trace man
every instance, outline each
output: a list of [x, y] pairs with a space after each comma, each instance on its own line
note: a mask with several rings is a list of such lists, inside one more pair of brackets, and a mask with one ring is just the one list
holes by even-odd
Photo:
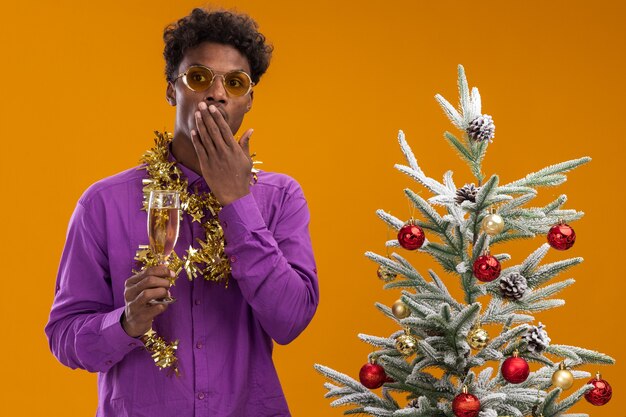
[[[136, 249], [148, 243], [142, 197], [147, 167], [134, 168], [95, 183], [82, 196], [71, 219], [57, 279], [56, 293], [46, 331], [53, 354], [66, 366], [98, 372], [99, 403], [97, 417], [288, 416], [289, 412], [272, 360], [272, 339], [281, 344], [289, 343], [309, 324], [318, 304], [318, 284], [308, 229], [309, 213], [300, 185], [286, 175], [263, 172], [253, 181], [248, 146], [252, 130], [246, 131], [237, 142], [234, 137], [253, 102], [253, 88], [268, 67], [272, 49], [249, 16], [223, 11], [196, 10], [164, 30], [168, 104], [176, 106], [175, 130], [167, 158], [182, 174], [190, 194], [212, 193], [222, 207], [217, 216], [226, 241], [224, 252], [232, 269], [227, 286], [197, 277], [188, 280], [184, 268], [170, 290], [171, 271], [165, 266], [146, 267], [134, 276]], [[158, 368], [143, 344], [152, 327], [163, 340], [179, 340], [175, 355], [179, 377]], [[212, 237], [202, 227], [215, 217], [206, 212], [201, 221], [193, 221], [189, 214], [183, 214], [175, 252], [182, 258], [186, 248], [202, 249], [199, 242]], [[170, 305], [158, 302], [171, 293], [177, 301]]]

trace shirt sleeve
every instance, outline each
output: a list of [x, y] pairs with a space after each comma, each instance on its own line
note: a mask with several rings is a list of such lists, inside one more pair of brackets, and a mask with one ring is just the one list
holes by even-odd
[[126, 334], [120, 322], [124, 307], [114, 308], [108, 265], [104, 233], [99, 233], [97, 222], [92, 219], [93, 215], [80, 200], [70, 220], [66, 241], [56, 281], [56, 291], [48, 323], [45, 328], [51, 351], [61, 363], [73, 369], [80, 368], [92, 372], [104, 372], [120, 361], [130, 351], [142, 345], [140, 341]]
[[319, 293], [316, 268], [308, 229], [310, 216], [307, 203], [297, 182], [294, 189], [281, 205], [278, 219], [273, 232], [268, 229], [254, 197], [251, 193], [224, 207], [218, 215], [222, 226], [227, 244], [225, 250], [231, 264], [233, 277], [237, 282], [243, 295], [266, 332], [279, 344], [287, 344], [297, 337], [310, 322], [316, 310], [319, 300]]

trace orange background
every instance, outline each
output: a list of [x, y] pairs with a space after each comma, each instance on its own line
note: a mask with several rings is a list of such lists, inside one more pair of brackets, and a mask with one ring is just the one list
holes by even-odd
[[[321, 305], [310, 327], [291, 345], [276, 348], [275, 359], [293, 416], [339, 416], [343, 409], [331, 409], [324, 397], [323, 378], [311, 368], [316, 361], [356, 377], [371, 349], [355, 337], [358, 332], [386, 336], [397, 328], [372, 307], [375, 300], [390, 304], [398, 297], [398, 291], [382, 291], [375, 265], [362, 255], [367, 249], [383, 253], [387, 229], [374, 213], [379, 207], [405, 218], [409, 215], [402, 188], [422, 189], [392, 168], [403, 161], [395, 136], [403, 128], [425, 172], [439, 180], [447, 169], [454, 169], [457, 186], [471, 179], [469, 171], [442, 139], [443, 130], [452, 129], [433, 98], [437, 91], [456, 103], [456, 64], [465, 64], [471, 86], [478, 86], [483, 96], [483, 111], [494, 116], [497, 132], [484, 164], [486, 174], [497, 172], [506, 183], [550, 164], [589, 154], [593, 162], [573, 172], [564, 187], [541, 189], [537, 205], [565, 192], [570, 198], [566, 206], [588, 213], [575, 226], [579, 242], [567, 253], [549, 253], [549, 261], [582, 255], [586, 261], [560, 278], [575, 277], [578, 283], [563, 292], [567, 306], [539, 315], [554, 343], [577, 345], [606, 352], [617, 359], [617, 366], [600, 368], [614, 388], [614, 400], [600, 409], [581, 402], [571, 412], [590, 412], [593, 417], [623, 416], [626, 403], [624, 331], [624, 188], [622, 171], [625, 160], [623, 133], [625, 8], [620, 1], [410, 1], [368, 2], [364, 1], [264, 2], [247, 0], [220, 2], [251, 14], [276, 48], [272, 65], [256, 90], [255, 106], [241, 128], [255, 127], [252, 145], [266, 169], [288, 173], [302, 183], [312, 212], [311, 231], [319, 269]], [[89, 2], [13, 2], [3, 5], [2, 41], [2, 166], [5, 230], [2, 245], [3, 262], [0, 415], [88, 416], [96, 413], [96, 375], [63, 367], [49, 353], [44, 333], [67, 224], [79, 195], [94, 181], [137, 164], [140, 154], [151, 145], [153, 129], [173, 129], [174, 109], [166, 104], [161, 37], [164, 26], [202, 3], [170, 0]], [[506, 246], [517, 262], [542, 243], [542, 238]], [[422, 273], [435, 262], [423, 254], [404, 253]], [[454, 288], [457, 280], [448, 274], [444, 281]]]

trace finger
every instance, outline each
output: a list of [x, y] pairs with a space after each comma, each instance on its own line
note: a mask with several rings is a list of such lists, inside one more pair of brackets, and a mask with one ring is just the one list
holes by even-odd
[[209, 105], [209, 112], [218, 129], [225, 144], [231, 148], [235, 146], [235, 142], [230, 126], [226, 122], [221, 112], [213, 105]]
[[135, 299], [134, 302], [138, 306], [149, 306], [150, 300], [163, 298], [167, 296], [169, 292], [167, 288], [151, 288], [143, 290]]
[[127, 279], [125, 282], [125, 287], [128, 288], [133, 286], [144, 278], [144, 271], [140, 271], [140, 272]]
[[176, 274], [166, 266], [164, 265], [161, 265], [157, 266], [152, 266], [147, 268], [143, 270], [146, 276], [155, 276], [164, 278], [171, 277], [173, 278]]
[[[201, 115], [205, 126], [207, 130], [211, 140], [215, 148], [218, 152], [225, 150], [225, 143], [221, 132], [209, 110], [205, 105], [205, 103], [201, 103], [200, 110]], [[215, 108], [215, 112], [217, 110], [214, 105], [210, 105], [209, 107]]]
[[156, 305], [151, 305], [150, 309], [148, 311], [150, 315], [151, 320], [158, 315], [162, 313], [167, 309], [168, 305], [169, 304], [154, 304]]
[[167, 309], [167, 304], [157, 304], [151, 305], [142, 301], [134, 301], [128, 304], [130, 308], [134, 323], [150, 323], [154, 318], [156, 316], [161, 313]]
[[126, 287], [131, 287], [133, 286], [142, 280], [148, 275], [158, 276], [163, 277], [174, 277], [175, 273], [165, 266], [153, 266], [144, 269], [137, 274], [127, 279], [125, 282]]
[[242, 149], [247, 157], [250, 157], [249, 144], [250, 138], [254, 131], [253, 129], [248, 129], [244, 134], [239, 140], [239, 144]]
[[213, 143], [213, 139], [210, 135], [207, 127], [203, 118], [201, 111], [197, 110], [194, 114], [196, 125], [196, 130], [198, 137], [199, 141], [205, 149], [207, 154], [215, 154], [215, 144]]
[[205, 147], [202, 142], [196, 130], [191, 130], [191, 140], [199, 160], [200, 166], [201, 168], [207, 166], [208, 166], [209, 159], [208, 154]]
[[[141, 280], [133, 285], [129, 283], [132, 280], [127, 280], [124, 293], [124, 297], [127, 302], [134, 300], [141, 291], [148, 288], [156, 288], [160, 287], [169, 288], [171, 287], [171, 280], [175, 274], [171, 271], [168, 270], [169, 273], [163, 274], [159, 269], [154, 272], [161, 276], [153, 275], [144, 275]], [[167, 278], [163, 278], [164, 274]]]
[[160, 287], [169, 289], [171, 286], [171, 281], [167, 279], [159, 277], [153, 276], [148, 276], [133, 287], [130, 289], [137, 292], [137, 294], [146, 289], [155, 288], [160, 288]]
[[163, 288], [168, 289], [172, 286], [169, 280], [157, 277], [152, 276], [146, 278], [138, 283], [134, 286], [126, 289], [124, 293], [124, 298], [127, 303], [134, 300], [144, 291], [150, 289]]

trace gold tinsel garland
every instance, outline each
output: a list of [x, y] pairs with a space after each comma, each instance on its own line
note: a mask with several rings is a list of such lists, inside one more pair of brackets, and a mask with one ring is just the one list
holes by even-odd
[[[182, 259], [173, 251], [168, 260], [168, 268], [174, 272], [176, 276], [170, 280], [173, 285], [179, 273], [184, 269], [189, 280], [200, 276], [209, 281], [228, 283], [231, 267], [224, 250], [225, 245], [224, 234], [217, 215], [222, 207], [212, 193], [193, 194], [188, 192], [188, 182], [174, 162], [168, 160], [170, 144], [172, 140], [172, 133], [155, 131], [155, 146], [144, 153], [140, 162], [146, 165], [139, 168], [147, 171], [148, 178], [143, 180], [143, 210], [148, 210], [149, 197], [151, 190], [162, 190], [179, 191], [181, 210], [191, 216], [192, 220], [200, 223], [205, 231], [205, 240], [197, 239], [199, 250], [190, 245]], [[176, 352], [178, 340], [168, 343], [151, 329], [141, 338], [147, 350], [151, 353], [156, 365], [161, 369], [170, 368], [178, 375]], [[159, 265], [159, 258], [152, 251], [148, 245], [139, 245], [135, 258], [141, 269]], [[253, 178], [256, 183], [258, 170], [252, 168]], [[202, 222], [206, 214], [210, 214], [209, 218]]]
[[155, 363], [160, 369], [171, 368], [176, 375], [179, 376], [177, 365], [178, 358], [175, 356], [175, 352], [178, 347], [178, 340], [168, 344], [164, 339], [157, 335], [153, 329], [151, 329], [143, 335], [141, 339], [147, 349], [150, 353]]

